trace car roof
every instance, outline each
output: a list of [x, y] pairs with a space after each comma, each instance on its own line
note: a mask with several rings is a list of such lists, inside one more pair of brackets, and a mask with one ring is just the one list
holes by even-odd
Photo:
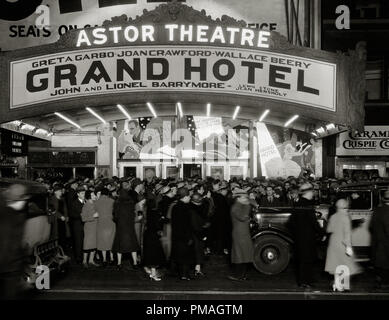
[[28, 193], [33, 194], [45, 193], [47, 191], [46, 187], [42, 184], [34, 181], [19, 179], [4, 178], [0, 178], [0, 190], [8, 188], [10, 185], [15, 184], [21, 184], [26, 186], [28, 190]]
[[383, 180], [385, 181], [375, 182], [365, 182], [350, 184], [344, 186], [340, 186], [338, 187], [338, 191], [346, 191], [351, 189], [351, 190], [355, 189], [356, 190], [371, 190], [384, 188], [388, 188], [389, 186], [389, 180]]

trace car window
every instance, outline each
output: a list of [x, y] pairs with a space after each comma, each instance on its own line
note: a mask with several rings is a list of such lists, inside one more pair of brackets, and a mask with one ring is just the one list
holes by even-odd
[[34, 194], [28, 202], [27, 211], [28, 209], [28, 217], [33, 217], [41, 215], [45, 215], [47, 214], [46, 210], [47, 206], [47, 195], [45, 194]]
[[356, 190], [358, 191], [353, 191], [349, 190], [351, 191], [343, 191], [341, 196], [349, 200], [349, 208], [353, 210], [362, 210], [371, 209], [371, 201], [372, 193], [369, 191], [362, 191]]
[[384, 189], [379, 189], [378, 192], [378, 199], [376, 201], [375, 205], [377, 206], [382, 204], [382, 200], [384, 196], [384, 193], [389, 190], [389, 189], [383, 188]]

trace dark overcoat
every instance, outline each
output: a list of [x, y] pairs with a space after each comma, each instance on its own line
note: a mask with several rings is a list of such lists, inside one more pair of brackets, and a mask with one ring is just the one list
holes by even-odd
[[379, 268], [385, 269], [389, 270], [389, 206], [384, 204], [382, 207], [377, 207], [374, 212], [371, 221], [370, 228], [372, 239], [371, 245], [372, 255], [372, 260], [375, 266]]
[[139, 251], [140, 247], [136, 236], [134, 224], [135, 218], [135, 205], [133, 200], [127, 192], [121, 192], [119, 198], [114, 205], [114, 212], [113, 214], [116, 225], [116, 231], [112, 251], [120, 253], [126, 253]]
[[145, 228], [143, 235], [143, 262], [145, 266], [159, 266], [164, 265], [166, 261], [165, 256], [159, 234], [162, 230], [161, 214], [160, 213], [155, 206], [156, 204], [154, 199], [148, 199], [146, 203], [147, 207], [146, 221]]
[[22, 242], [26, 217], [26, 211], [21, 211], [19, 212], [9, 207], [5, 206], [5, 202], [0, 199], [0, 278], [2, 273], [21, 272], [24, 264], [26, 251], [22, 248]]
[[60, 219], [62, 215], [63, 216], [68, 219], [68, 212], [67, 203], [63, 198], [59, 199], [54, 195], [52, 195], [49, 200], [49, 207], [54, 213], [55, 211], [55, 215], [57, 222], [58, 223], [54, 223], [53, 226], [54, 230], [52, 232], [55, 238], [56, 237], [58, 236], [60, 242], [69, 237], [70, 237], [70, 229], [67, 221], [63, 221]]
[[289, 223], [295, 243], [295, 248], [297, 257], [301, 263], [311, 263], [315, 261], [317, 257], [317, 246], [316, 244], [318, 236], [323, 233], [323, 231], [318, 223], [312, 202], [304, 198], [300, 198], [290, 218]]
[[232, 241], [231, 262], [235, 264], [248, 263], [253, 263], [254, 254], [253, 243], [251, 238], [250, 229], [250, 216], [251, 206], [243, 204], [237, 201], [232, 205], [231, 211], [232, 229]]
[[175, 206], [172, 209], [171, 225], [172, 229], [172, 233], [171, 237], [172, 241], [172, 249], [171, 256], [172, 260], [179, 264], [191, 264], [195, 263], [195, 255], [194, 246], [193, 229], [192, 225], [191, 216], [190, 205], [183, 202], [179, 200]]
[[196, 260], [196, 264], [200, 264], [204, 263], [204, 254], [205, 244], [203, 239], [207, 234], [207, 228], [204, 227], [208, 221], [207, 214], [208, 206], [204, 204], [198, 205], [191, 203], [190, 206], [191, 216], [192, 222], [192, 226], [194, 233], [194, 247]]

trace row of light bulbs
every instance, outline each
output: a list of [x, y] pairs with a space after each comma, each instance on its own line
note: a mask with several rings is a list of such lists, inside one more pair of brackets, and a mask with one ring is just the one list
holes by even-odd
[[[56, 115], [77, 128], [81, 130], [81, 126], [75, 122], [59, 112], [55, 112]], [[94, 110], [88, 107], [85, 109], [104, 124], [108, 122]], [[123, 106], [117, 103], [117, 107], [123, 114], [128, 120], [133, 120], [129, 113], [127, 109]], [[147, 102], [146, 104], [153, 117], [156, 118], [158, 117], [156, 112], [151, 102]], [[299, 115], [294, 115], [289, 119], [285, 122], [284, 127], [288, 127], [292, 123], [299, 118]], [[184, 114], [183, 109], [181, 102], [177, 102], [176, 106], [178, 114], [182, 118]], [[233, 114], [231, 119], [235, 120], [237, 117], [241, 108], [240, 106], [236, 106]], [[263, 122], [270, 112], [267, 108], [262, 114], [259, 119], [260, 122]], [[211, 103], [207, 103], [206, 108], [206, 116], [209, 117], [211, 116]]]

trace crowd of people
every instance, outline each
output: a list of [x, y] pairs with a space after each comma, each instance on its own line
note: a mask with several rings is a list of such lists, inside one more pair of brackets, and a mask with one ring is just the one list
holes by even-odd
[[[268, 180], [262, 178], [234, 179], [227, 181], [210, 178], [204, 180], [197, 177], [183, 180], [153, 178], [143, 181], [134, 177], [108, 179], [101, 177], [95, 180], [85, 179], [73, 179], [63, 184], [59, 181], [43, 181], [52, 195], [50, 199], [50, 208], [58, 219], [58, 235], [60, 243], [63, 247], [72, 247], [75, 261], [86, 267], [97, 266], [95, 252], [101, 253], [100, 262], [101, 266], [116, 265], [119, 270], [123, 268], [123, 255], [129, 255], [131, 263], [125, 268], [139, 269], [141, 265], [154, 281], [161, 281], [161, 275], [157, 268], [175, 266], [181, 280], [190, 280], [192, 276], [199, 277], [204, 276], [203, 268], [205, 257], [209, 254], [231, 255], [231, 261], [234, 267], [230, 280], [244, 280], [248, 264], [253, 262], [253, 247], [249, 226], [252, 207], [299, 207], [312, 208], [307, 215], [295, 215], [290, 224], [295, 233], [296, 247], [300, 263], [297, 269], [297, 278], [300, 285], [308, 288], [313, 281], [312, 273], [316, 250], [314, 243], [317, 237], [325, 234], [318, 224], [313, 209], [314, 204], [326, 202], [334, 206], [335, 210], [340, 212], [345, 209], [345, 204], [338, 203], [335, 192], [337, 187], [356, 182], [351, 179], [314, 179], [310, 177]], [[334, 272], [333, 268], [327, 263], [327, 272]], [[349, 257], [351, 244], [346, 246]], [[328, 230], [333, 231], [332, 222]], [[361, 269], [354, 267], [355, 273]]]
[[[264, 178], [234, 179], [227, 181], [212, 178], [170, 179], [149, 178], [144, 181], [133, 177], [109, 179], [102, 177], [96, 179], [80, 178], [67, 181], [37, 179], [48, 188], [49, 196], [49, 210], [57, 222], [53, 231], [60, 244], [75, 262], [87, 268], [114, 266], [119, 270], [125, 269], [144, 270], [153, 281], [162, 281], [164, 269], [173, 272], [183, 281], [205, 276], [204, 267], [207, 254], [228, 255], [233, 268], [228, 278], [235, 281], [245, 281], [248, 267], [254, 260], [254, 251], [250, 228], [252, 207], [292, 207], [304, 209], [292, 215], [289, 223], [294, 236], [297, 265], [297, 281], [302, 288], [309, 288], [314, 281], [313, 268], [316, 255], [316, 241], [318, 237], [325, 237], [326, 232], [332, 234], [328, 247], [325, 271], [336, 275], [339, 264], [348, 266], [352, 275], [361, 272], [361, 267], [354, 262], [351, 239], [351, 220], [348, 214], [349, 203], [348, 199], [337, 199], [335, 193], [336, 187], [355, 182], [351, 180], [315, 179], [309, 177], [268, 180]], [[323, 202], [333, 205], [335, 214], [330, 217], [327, 230], [323, 230], [316, 219], [314, 205]], [[385, 259], [382, 270], [388, 269], [389, 253], [381, 244], [380, 260]], [[373, 228], [377, 234], [386, 234], [381, 225], [376, 223]], [[383, 220], [383, 214], [373, 221]], [[386, 271], [380, 275], [387, 278]], [[128, 264], [123, 257], [129, 257]], [[389, 193], [386, 200], [389, 205]], [[382, 244], [382, 239], [376, 242]]]

